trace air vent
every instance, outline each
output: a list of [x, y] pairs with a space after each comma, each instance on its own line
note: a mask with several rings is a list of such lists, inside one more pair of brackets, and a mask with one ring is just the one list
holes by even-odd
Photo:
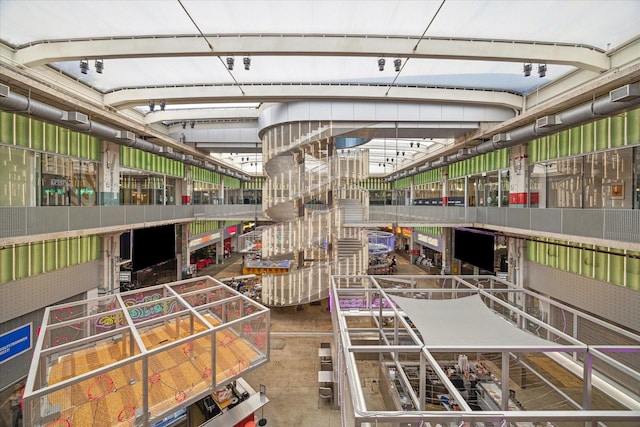
[[493, 143], [502, 143], [507, 142], [511, 140], [510, 134], [506, 133], [500, 133], [495, 135], [494, 135], [492, 139]]
[[536, 127], [539, 128], [552, 127], [561, 124], [562, 122], [559, 116], [553, 115], [549, 116], [545, 116], [540, 118], [536, 120]]
[[66, 112], [63, 112], [62, 120], [72, 123], [79, 124], [86, 124], [90, 121], [89, 120], [87, 115], [79, 112], [70, 111]]
[[172, 147], [168, 147], [164, 146], [162, 147], [160, 152], [164, 154], [172, 154], [174, 152]]
[[10, 90], [8, 86], [0, 84], [0, 97], [8, 97], [10, 92]]
[[133, 132], [127, 131], [116, 131], [115, 138], [122, 141], [135, 141], [135, 135]]
[[610, 94], [610, 100], [613, 102], [623, 102], [631, 100], [640, 97], [640, 82], [636, 82], [619, 88], [611, 91]]

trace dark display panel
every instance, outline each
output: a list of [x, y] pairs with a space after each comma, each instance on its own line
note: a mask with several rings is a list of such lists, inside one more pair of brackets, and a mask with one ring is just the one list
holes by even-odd
[[456, 228], [454, 234], [454, 257], [459, 260], [475, 266], [493, 273], [494, 269], [495, 236], [493, 233], [481, 230]]
[[175, 258], [175, 247], [176, 243], [175, 238], [175, 225], [171, 224], [169, 225], [133, 230], [133, 252], [132, 257], [133, 271], [139, 271], [143, 269], [166, 261]]

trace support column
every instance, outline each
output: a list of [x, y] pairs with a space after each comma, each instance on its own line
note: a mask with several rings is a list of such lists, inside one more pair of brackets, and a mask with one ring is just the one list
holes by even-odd
[[453, 239], [453, 234], [454, 230], [450, 227], [444, 227], [442, 230], [442, 267], [441, 274], [445, 275], [447, 274], [451, 274], [451, 268], [453, 256], [452, 257]]
[[99, 193], [99, 204], [104, 206], [111, 205], [119, 205], [120, 183], [119, 177], [120, 171], [120, 145], [102, 140], [101, 145], [102, 163]]
[[537, 207], [539, 203], [539, 196], [538, 192], [530, 193], [528, 169], [529, 170], [527, 150], [527, 144], [523, 144], [511, 148], [511, 152], [512, 156], [510, 160], [510, 182], [509, 203], [510, 207], [529, 207], [533, 206]]
[[444, 206], [448, 206], [449, 189], [448, 180], [448, 166], [443, 166], [442, 181], [442, 205]]
[[219, 203], [220, 204], [225, 204], [225, 199], [224, 184], [224, 180], [225, 176], [221, 174], [220, 177], [220, 185], [218, 193]]
[[98, 291], [100, 295], [109, 294], [113, 294], [119, 292], [120, 287], [119, 272], [119, 267], [118, 262], [120, 258], [120, 233], [101, 236], [102, 256], [102, 261], [101, 282]]
[[177, 226], [180, 231], [180, 240], [181, 244], [178, 249], [179, 253], [177, 255], [177, 280], [181, 280], [187, 276], [190, 272], [190, 257], [189, 244], [190, 234], [189, 229], [191, 223], [185, 223]]
[[185, 165], [185, 176], [182, 181], [181, 190], [182, 193], [181, 202], [184, 205], [190, 205], [192, 201], [193, 187], [193, 179], [192, 166], [188, 165]]

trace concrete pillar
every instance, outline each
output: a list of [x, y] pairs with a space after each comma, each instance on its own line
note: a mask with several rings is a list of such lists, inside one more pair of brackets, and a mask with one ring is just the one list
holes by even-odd
[[449, 192], [448, 177], [448, 166], [443, 166], [442, 181], [442, 205], [447, 207], [448, 203]]
[[120, 233], [105, 235], [101, 236], [102, 257], [101, 268], [101, 278], [99, 286], [99, 294], [113, 294], [119, 292], [120, 286], [119, 268], [120, 252]]
[[224, 184], [224, 180], [225, 176], [221, 174], [220, 185], [218, 193], [219, 203], [221, 204], [225, 204], [225, 199]]
[[451, 268], [453, 256], [452, 254], [453, 244], [453, 234], [454, 230], [450, 227], [444, 227], [442, 230], [442, 267], [441, 274], [451, 274]]
[[102, 140], [101, 145], [101, 162], [102, 162], [99, 193], [99, 205], [119, 205], [120, 183], [119, 179], [120, 171], [120, 146], [117, 144]]
[[529, 181], [529, 170], [527, 150], [527, 144], [523, 144], [511, 148], [510, 171], [510, 186], [509, 203], [510, 207], [528, 207], [533, 206], [537, 207], [539, 202], [539, 197], [537, 192], [530, 194]]
[[192, 203], [193, 185], [193, 181], [192, 166], [185, 165], [185, 176], [183, 180], [181, 180], [181, 204], [185, 205], [189, 205]]

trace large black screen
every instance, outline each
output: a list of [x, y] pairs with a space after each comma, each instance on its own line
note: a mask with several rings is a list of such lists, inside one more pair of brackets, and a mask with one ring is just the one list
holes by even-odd
[[495, 234], [480, 230], [455, 228], [454, 237], [454, 257], [457, 259], [475, 266], [493, 273], [494, 271], [494, 260]]
[[143, 269], [160, 263], [166, 261], [175, 257], [175, 226], [171, 224], [169, 225], [133, 230], [133, 252], [132, 257], [133, 271], [139, 271]]

